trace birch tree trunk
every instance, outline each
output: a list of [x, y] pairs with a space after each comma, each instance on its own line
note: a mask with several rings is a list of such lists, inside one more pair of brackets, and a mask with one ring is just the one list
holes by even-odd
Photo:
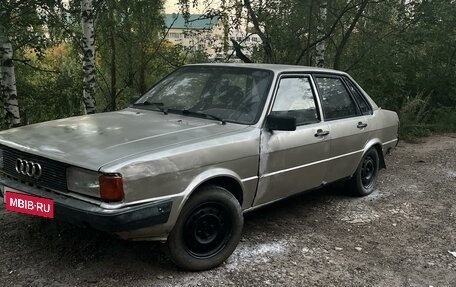
[[[319, 16], [317, 29], [318, 39], [323, 38], [325, 34], [325, 27], [327, 15], [327, 2], [326, 0], [322, 0], [320, 3], [319, 12]], [[325, 56], [326, 42], [327, 41], [323, 40], [316, 45], [316, 53], [315, 58], [317, 67], [324, 67], [325, 65]]]
[[[110, 110], [115, 112], [116, 108], [117, 88], [117, 81], [116, 52], [116, 46], [115, 37], [113, 29], [111, 29], [110, 31], [110, 35], [111, 57], [111, 68], [110, 66], [111, 74], [111, 85], [110, 92], [111, 96], [110, 103]], [[140, 79], [141, 77], [141, 73], [145, 74], [144, 73], [144, 72], [140, 70]], [[143, 83], [141, 84], [140, 82], [140, 85], [144, 85]], [[144, 82], [144, 78], [142, 81]]]
[[306, 47], [306, 64], [307, 66], [311, 66], [312, 64], [311, 58], [312, 56], [309, 48], [313, 34], [314, 28], [313, 30], [314, 24], [314, 19], [313, 15], [314, 5], [315, 0], [311, 0], [309, 6], [308, 25], [308, 33]]
[[94, 13], [93, 9], [92, 0], [82, 0], [81, 3], [82, 28], [83, 30], [83, 69], [84, 73], [83, 86], [83, 98], [85, 110], [86, 114], [92, 114], [96, 112], [95, 89], [95, 57], [94, 34]]
[[21, 125], [20, 116], [18, 104], [15, 73], [13, 62], [13, 50], [11, 44], [6, 37], [0, 35], [0, 49], [1, 63], [0, 70], [1, 74], [0, 81], [0, 90], [2, 98], [1, 100], [4, 104], [4, 111], [5, 119], [6, 123], [9, 128]]
[[[223, 27], [223, 55], [225, 59], [227, 58], [229, 47], [229, 21], [226, 3], [226, 0], [222, 0], [221, 5], [223, 13], [222, 14], [221, 19]], [[249, 23], [245, 24], [248, 25], [248, 24]]]
[[399, 0], [398, 2], [399, 7], [398, 8], [398, 12], [397, 21], [401, 23], [405, 18], [406, 14], [406, 7], [405, 9], [406, 4], [406, 0]]

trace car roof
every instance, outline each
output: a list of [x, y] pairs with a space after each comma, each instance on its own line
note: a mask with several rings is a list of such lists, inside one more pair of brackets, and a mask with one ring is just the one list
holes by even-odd
[[322, 68], [306, 66], [295, 65], [275, 64], [270, 64], [248, 63], [204, 63], [200, 64], [191, 64], [185, 66], [206, 66], [229, 67], [240, 67], [261, 69], [265, 69], [273, 71], [277, 73], [286, 72], [297, 72], [318, 73], [329, 73], [343, 75], [347, 75], [345, 72], [331, 69]]
[[[256, 69], [264, 69], [273, 71], [275, 74], [286, 73], [300, 72], [301, 73], [327, 73], [346, 76], [353, 80], [353, 78], [345, 72], [331, 69], [322, 68], [306, 66], [295, 65], [275, 64], [244, 63], [203, 63], [199, 64], [189, 64], [184, 66], [199, 66], [236, 67], [242, 67]], [[370, 103], [374, 110], [379, 108], [369, 95], [357, 84], [356, 84]]]

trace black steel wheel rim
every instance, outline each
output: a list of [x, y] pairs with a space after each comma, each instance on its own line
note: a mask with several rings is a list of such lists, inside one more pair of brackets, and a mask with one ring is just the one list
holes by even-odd
[[208, 202], [199, 205], [194, 209], [184, 224], [183, 237], [185, 247], [188, 253], [197, 258], [207, 258], [215, 255], [226, 246], [232, 233], [233, 225], [230, 218], [228, 209], [223, 204], [216, 202]]
[[362, 183], [365, 188], [371, 188], [374, 182], [375, 177], [376, 173], [376, 162], [374, 158], [372, 156], [368, 155], [369, 156], [366, 156], [363, 162], [361, 170], [361, 179]]

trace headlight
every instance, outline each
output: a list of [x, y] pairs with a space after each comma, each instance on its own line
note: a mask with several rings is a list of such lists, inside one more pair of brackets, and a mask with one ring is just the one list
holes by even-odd
[[100, 197], [100, 192], [99, 179], [100, 173], [74, 167], [67, 168], [67, 183], [68, 189], [75, 192], [84, 194], [96, 197]]

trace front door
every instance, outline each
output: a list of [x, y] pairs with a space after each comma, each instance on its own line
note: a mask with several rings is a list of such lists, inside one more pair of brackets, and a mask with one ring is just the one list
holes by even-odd
[[260, 152], [259, 183], [254, 205], [258, 205], [289, 196], [296, 193], [321, 185], [328, 166], [326, 160], [329, 155], [330, 149], [329, 141], [330, 137], [328, 125], [321, 120], [321, 113], [311, 77], [307, 75], [284, 75], [280, 77], [274, 101], [270, 114], [277, 115], [291, 116], [296, 118], [297, 126], [296, 131], [271, 131], [266, 128], [262, 129]]

